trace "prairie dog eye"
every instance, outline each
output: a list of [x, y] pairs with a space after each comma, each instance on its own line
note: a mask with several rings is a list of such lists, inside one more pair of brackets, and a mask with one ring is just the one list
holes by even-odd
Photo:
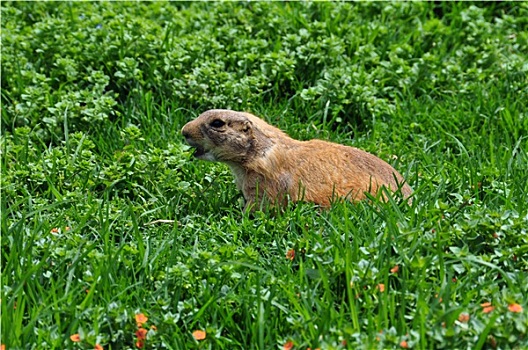
[[211, 121], [209, 125], [214, 128], [220, 128], [225, 125], [225, 122], [219, 119], [213, 119], [215, 120]]

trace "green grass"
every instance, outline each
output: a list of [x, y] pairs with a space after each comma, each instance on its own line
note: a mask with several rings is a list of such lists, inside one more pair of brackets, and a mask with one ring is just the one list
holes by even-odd
[[[2, 2], [1, 247], [1, 342], [8, 349], [92, 349], [98, 343], [105, 349], [137, 349], [135, 314], [145, 313], [149, 331], [144, 349], [279, 349], [291, 341], [296, 349], [474, 348], [528, 348], [528, 56], [528, 7], [526, 2], [486, 3], [186, 3], [136, 2], [84, 3]], [[338, 203], [324, 212], [306, 202], [290, 206], [282, 213], [242, 213], [243, 201], [226, 166], [194, 160], [180, 133], [182, 125], [210, 107], [252, 111], [299, 139], [319, 138], [359, 147], [390, 162], [405, 175], [415, 190], [413, 203], [367, 201], [355, 204]], [[191, 334], [204, 329], [207, 338], [198, 342]], [[481, 304], [488, 302], [495, 308], [488, 314]], [[510, 305], [521, 305], [523, 312], [511, 312]], [[172, 224], [151, 222], [159, 219], [176, 221]], [[79, 333], [81, 342], [69, 339]]]

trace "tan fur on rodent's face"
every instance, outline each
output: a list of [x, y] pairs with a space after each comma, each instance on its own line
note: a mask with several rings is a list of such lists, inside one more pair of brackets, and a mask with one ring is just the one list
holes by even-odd
[[182, 129], [182, 133], [188, 143], [196, 149], [194, 156], [199, 159], [213, 161], [244, 163], [255, 152], [254, 148], [256, 146], [253, 123], [245, 113], [231, 111], [229, 110], [209, 110], [200, 115], [199, 117], [185, 125]]

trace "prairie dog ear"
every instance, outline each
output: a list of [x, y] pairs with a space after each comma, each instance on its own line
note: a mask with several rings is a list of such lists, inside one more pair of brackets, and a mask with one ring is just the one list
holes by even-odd
[[238, 131], [250, 135], [253, 127], [253, 123], [248, 119], [244, 118], [244, 119], [237, 122], [232, 126]]
[[253, 125], [253, 123], [251, 121], [247, 120], [243, 122], [242, 130], [243, 132], [248, 133], [251, 129]]

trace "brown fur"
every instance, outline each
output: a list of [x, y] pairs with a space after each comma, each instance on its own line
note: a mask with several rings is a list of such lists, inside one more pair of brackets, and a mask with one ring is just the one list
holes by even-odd
[[253, 209], [253, 205], [268, 199], [272, 204], [283, 205], [288, 197], [292, 201], [304, 200], [328, 207], [334, 198], [346, 198], [353, 201], [365, 199], [367, 191], [376, 196], [383, 185], [393, 191], [400, 188], [404, 197], [410, 197], [412, 190], [401, 175], [390, 165], [376, 156], [359, 149], [321, 140], [299, 141], [291, 138], [285, 133], [252, 114], [227, 110], [209, 110], [184, 126], [182, 132], [188, 143], [196, 149], [195, 156], [200, 159], [224, 162], [230, 167], [236, 179], [237, 187], [242, 191], [246, 201], [246, 208]]

